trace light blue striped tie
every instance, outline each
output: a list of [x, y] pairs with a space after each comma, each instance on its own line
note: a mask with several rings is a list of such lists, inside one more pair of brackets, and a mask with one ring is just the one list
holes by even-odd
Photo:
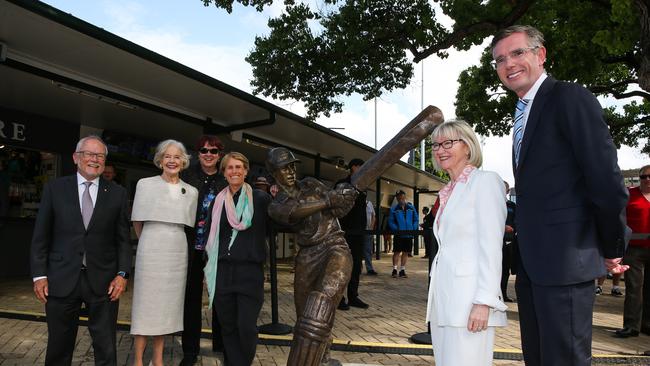
[[518, 166], [519, 157], [524, 130], [524, 112], [528, 104], [529, 100], [525, 99], [518, 99], [514, 116], [514, 125], [513, 144], [515, 159], [515, 165]]

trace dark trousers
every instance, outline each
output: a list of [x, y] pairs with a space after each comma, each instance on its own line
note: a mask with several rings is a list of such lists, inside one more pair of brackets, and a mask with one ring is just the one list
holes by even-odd
[[433, 233], [432, 228], [426, 228], [425, 226], [424, 231], [423, 237], [425, 249], [425, 256], [430, 257], [432, 252], [432, 243]]
[[[203, 270], [205, 263], [204, 251], [198, 250], [192, 248], [189, 251], [188, 268], [184, 305], [184, 329], [182, 335], [182, 346], [184, 355], [189, 357], [198, 356], [200, 352], [200, 341], [202, 325], [202, 307], [203, 281], [204, 275]], [[213, 327], [213, 341], [222, 346], [220, 327]], [[213, 314], [213, 325], [217, 323]]]
[[592, 316], [592, 310], [595, 296], [594, 280], [573, 285], [561, 286], [541, 286], [531, 282], [520, 259], [515, 286], [519, 309], [522, 349], [526, 366], [591, 366]]
[[107, 294], [96, 295], [90, 288], [87, 277], [86, 272], [82, 271], [77, 284], [72, 293], [65, 297], [59, 297], [49, 296], [45, 305], [48, 330], [48, 341], [46, 354], [45, 365], [71, 365], [78, 327], [78, 320], [82, 301], [88, 310], [88, 329], [91, 336], [95, 360], [95, 365], [103, 366], [116, 365], [116, 329], [118, 302], [111, 302]]
[[264, 299], [264, 273], [262, 264], [242, 263], [235, 263], [219, 261], [217, 269], [216, 291], [213, 306], [217, 314], [224, 344], [226, 365], [240, 366], [251, 365], [255, 356], [258, 339], [257, 321]]
[[637, 331], [644, 329], [650, 329], [650, 299], [647, 293], [647, 289], [650, 285], [645, 281], [650, 271], [650, 248], [646, 248], [634, 246], [629, 246], [624, 258], [624, 264], [631, 266], [625, 273], [624, 327], [630, 328]]
[[512, 244], [504, 242], [502, 249], [502, 267], [501, 280], [500, 285], [503, 299], [507, 298], [507, 288], [511, 267], [512, 248]]
[[358, 292], [361, 270], [362, 272], [362, 266], [364, 242], [364, 235], [346, 235], [345, 238], [351, 251], [352, 259], [352, 271], [350, 280], [348, 284], [347, 291], [348, 300], [350, 300], [358, 298]]

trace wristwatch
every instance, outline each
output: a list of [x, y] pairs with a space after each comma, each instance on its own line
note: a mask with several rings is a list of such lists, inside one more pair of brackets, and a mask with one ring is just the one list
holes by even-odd
[[129, 279], [129, 273], [124, 271], [120, 271], [116, 274], [119, 276], [123, 277], [125, 279]]

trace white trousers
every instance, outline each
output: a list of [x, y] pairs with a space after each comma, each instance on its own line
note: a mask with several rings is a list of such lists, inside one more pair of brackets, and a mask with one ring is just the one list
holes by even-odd
[[434, 356], [436, 366], [491, 366], [493, 358], [493, 351], [495, 336], [495, 327], [488, 327], [487, 330], [476, 333], [469, 332], [466, 327], [439, 327], [433, 326], [431, 330]]

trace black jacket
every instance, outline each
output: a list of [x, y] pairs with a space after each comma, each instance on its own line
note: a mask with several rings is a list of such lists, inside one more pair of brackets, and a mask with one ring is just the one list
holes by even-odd
[[[269, 219], [267, 211], [272, 197], [267, 193], [257, 189], [253, 189], [253, 198], [254, 212], [251, 226], [247, 229], [238, 233], [229, 252], [228, 247], [232, 233], [232, 228], [228, 222], [225, 208], [222, 210], [220, 223], [219, 254], [219, 262], [226, 261], [236, 263], [250, 263], [261, 264], [265, 261], [267, 252], [267, 246], [266, 241], [269, 229]], [[240, 191], [233, 197], [236, 203], [239, 196]]]
[[[360, 191], [351, 210], [343, 217], [339, 218], [339, 222], [343, 231], [347, 231], [352, 230], [356, 231], [361, 230], [365, 230], [367, 225], [366, 206], [366, 193]], [[341, 183], [351, 183], [351, 176], [349, 176], [344, 179], [337, 181], [334, 186], [335, 186]], [[361, 233], [353, 233], [353, 235], [364, 235]]]
[[87, 275], [92, 291], [98, 295], [105, 295], [111, 282], [119, 271], [131, 272], [132, 248], [130, 244], [127, 193], [123, 187], [100, 178], [96, 202], [88, 229], [84, 225], [79, 204], [79, 197], [77, 179], [77, 174], [54, 179], [45, 186], [36, 221], [32, 240], [30, 257], [32, 277], [47, 276], [50, 296], [64, 297], [70, 294], [77, 284], [81, 271], [84, 251], [86, 255]]

